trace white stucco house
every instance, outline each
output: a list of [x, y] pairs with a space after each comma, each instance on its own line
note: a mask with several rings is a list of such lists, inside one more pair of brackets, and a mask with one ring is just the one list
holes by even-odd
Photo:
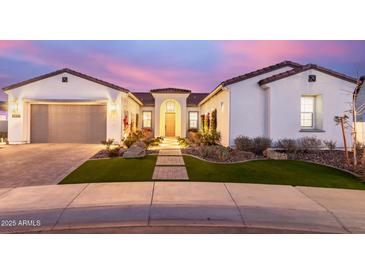
[[[126, 127], [143, 128], [150, 128], [156, 136], [186, 136], [189, 129], [199, 129], [201, 122], [201, 115], [217, 110], [217, 130], [221, 132], [223, 145], [232, 146], [236, 137], [241, 134], [252, 137], [266, 136], [276, 140], [282, 138], [297, 138], [305, 136], [315, 136], [321, 139], [336, 141], [338, 146], [342, 147], [342, 139], [340, 129], [334, 122], [334, 116], [343, 114], [350, 109], [353, 91], [356, 85], [356, 79], [313, 64], [301, 65], [287, 60], [222, 82], [211, 93], [195, 93], [185, 89], [169, 88], [155, 89], [148, 92], [132, 92], [125, 88], [69, 69], [63, 69], [3, 88], [4, 92], [8, 94], [8, 141], [13, 144], [37, 142], [63, 142], [98, 143], [102, 140], [112, 138], [118, 141], [124, 136]], [[350, 131], [347, 137], [350, 143]]]

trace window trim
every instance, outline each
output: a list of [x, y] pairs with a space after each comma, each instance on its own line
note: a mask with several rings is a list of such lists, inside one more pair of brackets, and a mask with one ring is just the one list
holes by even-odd
[[[142, 129], [152, 129], [152, 111], [142, 111]], [[144, 113], [150, 113], [151, 126], [150, 127], [146, 127], [145, 124]]]
[[[176, 103], [174, 101], [170, 100], [166, 102], [166, 113], [176, 113]], [[173, 106], [173, 111], [171, 111], [168, 109], [168, 105], [171, 103]]]
[[[198, 131], [199, 127], [199, 111], [188, 111], [188, 127], [189, 131], [191, 129], [197, 129]], [[197, 121], [196, 119], [197, 123], [197, 126], [195, 127], [190, 127], [190, 120], [191, 122], [190, 115], [192, 113], [196, 113], [197, 115]]]
[[[316, 129], [316, 95], [301, 95], [300, 100], [300, 128], [303, 129]], [[313, 111], [311, 112], [306, 111], [302, 111], [302, 98], [305, 98], [303, 97], [308, 97], [313, 99]], [[310, 126], [303, 126], [302, 123], [302, 114], [311, 114], [312, 117], [311, 118], [312, 125]]]

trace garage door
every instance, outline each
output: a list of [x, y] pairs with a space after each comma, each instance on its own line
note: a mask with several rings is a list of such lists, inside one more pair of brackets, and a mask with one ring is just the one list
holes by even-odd
[[31, 143], [100, 143], [100, 141], [106, 139], [106, 105], [58, 105], [35, 104], [31, 106]]

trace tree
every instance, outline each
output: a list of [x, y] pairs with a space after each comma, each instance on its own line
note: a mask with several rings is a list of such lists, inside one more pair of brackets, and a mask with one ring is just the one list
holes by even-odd
[[349, 117], [346, 115], [342, 116], [335, 116], [334, 119], [337, 125], [340, 124], [341, 126], [341, 128], [343, 140], [345, 151], [345, 156], [346, 164], [349, 165], [350, 165], [350, 163], [348, 153], [346, 138], [345, 132], [345, 128]]
[[211, 122], [210, 131], [213, 133], [215, 133], [217, 129], [217, 111], [215, 108], [212, 112], [211, 118]]

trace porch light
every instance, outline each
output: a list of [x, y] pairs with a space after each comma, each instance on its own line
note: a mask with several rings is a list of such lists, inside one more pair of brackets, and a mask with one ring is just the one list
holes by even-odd
[[18, 106], [18, 102], [15, 100], [11, 102], [10, 103], [9, 109], [12, 114], [18, 114], [19, 112]]
[[115, 103], [111, 103], [110, 106], [110, 111], [111, 113], [115, 113], [117, 110], [117, 104]]

